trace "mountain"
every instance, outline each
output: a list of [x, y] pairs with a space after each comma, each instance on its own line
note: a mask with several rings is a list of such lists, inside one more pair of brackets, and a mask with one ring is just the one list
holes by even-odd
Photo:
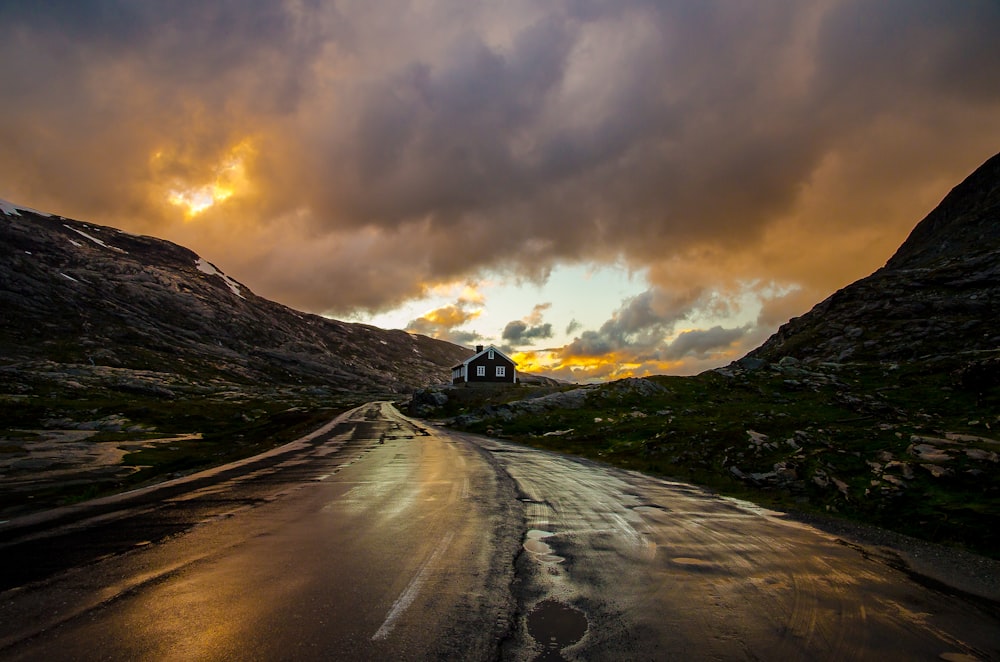
[[996, 322], [1000, 304], [1000, 155], [992, 157], [955, 188], [915, 228], [886, 265], [869, 276], [838, 291], [805, 314], [788, 322], [747, 358], [776, 361], [787, 356], [808, 362], [893, 361], [964, 355], [968, 356], [1000, 349], [1000, 326]]
[[98, 373], [136, 391], [168, 393], [167, 376], [196, 381], [218, 380], [238, 384], [311, 386], [336, 392], [397, 393], [450, 379], [450, 366], [466, 358], [470, 350], [427, 337], [337, 321], [296, 311], [258, 296], [195, 253], [170, 242], [0, 203], [0, 367], [6, 375], [61, 371]]

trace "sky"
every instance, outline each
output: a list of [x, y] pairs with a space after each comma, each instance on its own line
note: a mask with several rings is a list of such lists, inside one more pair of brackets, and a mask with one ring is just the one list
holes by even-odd
[[1000, 4], [994, 0], [762, 0], [750, 3], [727, 0], [411, 0], [173, 0], [0, 0], [0, 198], [22, 205], [186, 245], [257, 294], [304, 311], [429, 335], [465, 345], [496, 344], [526, 368], [579, 383], [653, 374], [692, 374], [731, 362], [757, 346], [784, 322], [884, 264], [913, 227], [948, 191], [1000, 148]]

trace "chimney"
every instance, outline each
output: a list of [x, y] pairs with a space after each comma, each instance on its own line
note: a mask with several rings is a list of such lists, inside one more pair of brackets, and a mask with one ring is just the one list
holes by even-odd
[[484, 346], [482, 345], [477, 345], [475, 349], [476, 353], [480, 353], [484, 350]]

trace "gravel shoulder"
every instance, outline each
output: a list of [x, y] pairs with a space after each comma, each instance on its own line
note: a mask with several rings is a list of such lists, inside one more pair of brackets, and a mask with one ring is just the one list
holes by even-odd
[[863, 554], [907, 574], [917, 582], [941, 592], [964, 596], [1000, 610], [1000, 560], [982, 556], [961, 549], [928, 542], [869, 525], [812, 515], [788, 513], [787, 517], [807, 524], [837, 537], [844, 544], [855, 548]]

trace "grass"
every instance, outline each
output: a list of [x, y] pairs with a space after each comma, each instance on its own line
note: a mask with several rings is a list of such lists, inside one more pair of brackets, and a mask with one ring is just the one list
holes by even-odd
[[[150, 441], [147, 447], [126, 454], [121, 464], [138, 468], [133, 472], [109, 481], [108, 477], [41, 485], [27, 493], [4, 493], [0, 498], [0, 508], [31, 509], [67, 504], [135, 487], [258, 454], [309, 433], [347, 409], [359, 404], [366, 396], [335, 395], [310, 389], [252, 387], [230, 384], [217, 384], [213, 387], [199, 386], [197, 393], [183, 393], [171, 398], [141, 393], [123, 392], [113, 387], [68, 388], [41, 378], [20, 386], [27, 393], [14, 397], [0, 397], [0, 453], [23, 453], [20, 443], [40, 436], [33, 430], [98, 428], [86, 443], [121, 443], [129, 441]], [[191, 434], [190, 440], [172, 438]], [[158, 439], [170, 439], [169, 443], [154, 443]]]

